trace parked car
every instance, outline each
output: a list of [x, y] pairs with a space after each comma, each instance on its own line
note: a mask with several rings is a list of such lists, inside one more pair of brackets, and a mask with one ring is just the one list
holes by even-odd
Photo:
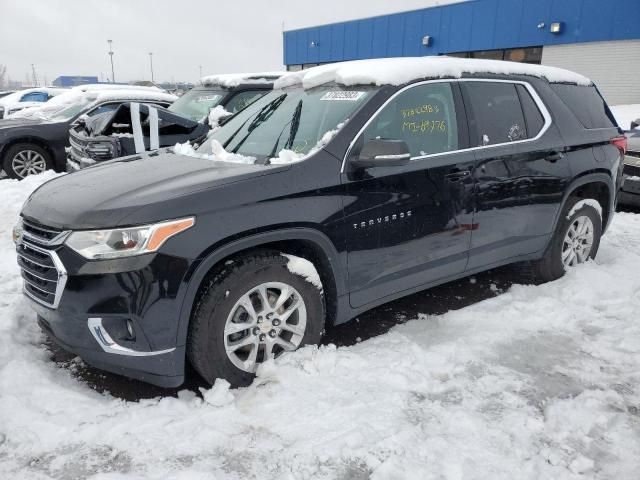
[[14, 93], [14, 90], [2, 90], [4, 91], [0, 91], [0, 98], [4, 97], [12, 93]]
[[121, 86], [85, 85], [81, 87], [76, 87], [52, 100], [42, 107], [26, 109], [20, 113], [20, 118], [8, 118], [0, 121], [0, 157], [4, 171], [10, 177], [20, 179], [32, 174], [36, 174], [52, 168], [63, 172], [66, 168], [66, 156], [65, 149], [69, 144], [69, 127], [81, 117], [94, 115], [115, 109], [124, 102], [135, 100], [161, 106], [169, 106], [177, 97], [155, 88]]
[[[211, 125], [208, 117], [213, 108], [220, 114], [233, 115], [271, 90], [273, 81], [283, 74], [278, 72], [249, 74], [231, 74], [206, 77], [202, 79], [202, 85], [194, 88], [182, 96], [166, 109], [153, 107], [149, 108], [128, 104], [124, 104], [114, 111], [84, 122], [80, 122], [71, 128], [70, 133], [71, 148], [68, 154], [67, 171], [75, 171], [98, 162], [186, 142], [199, 143], [204, 139]], [[133, 128], [134, 123], [140, 125], [139, 130]], [[136, 139], [135, 130], [139, 132]], [[217, 123], [217, 116], [213, 121]]]
[[623, 172], [624, 182], [621, 188], [618, 204], [627, 206], [640, 207], [640, 104], [635, 105], [623, 105], [615, 106], [611, 108], [618, 121], [618, 124], [626, 133], [628, 140], [627, 153], [624, 160], [624, 168]]
[[25, 108], [36, 106], [48, 101], [58, 95], [68, 91], [67, 89], [52, 87], [44, 87], [40, 88], [31, 88], [10, 93], [6, 95], [0, 96], [0, 119], [4, 118]]
[[375, 306], [430, 287], [505, 264], [517, 263], [538, 281], [557, 279], [569, 268], [596, 256], [601, 236], [613, 217], [626, 142], [595, 86], [585, 77], [560, 69], [496, 61], [425, 57], [348, 62], [317, 67], [281, 77], [268, 93], [229, 120], [195, 151], [187, 145], [116, 160], [44, 183], [25, 203], [15, 233], [25, 292], [43, 329], [64, 347], [97, 367], [166, 387], [181, 385], [187, 359], [209, 384], [222, 377], [235, 386], [250, 383], [258, 366], [269, 359], [320, 340], [326, 325], [342, 323]]

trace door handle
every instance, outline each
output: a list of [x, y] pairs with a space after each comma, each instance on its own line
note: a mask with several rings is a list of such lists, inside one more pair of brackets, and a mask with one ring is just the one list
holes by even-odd
[[563, 152], [558, 151], [550, 154], [545, 157], [545, 160], [549, 162], [554, 163], [563, 158], [564, 156]]
[[452, 171], [444, 176], [445, 179], [452, 181], [458, 181], [470, 175], [472, 175], [471, 174], [470, 170], [452, 170]]

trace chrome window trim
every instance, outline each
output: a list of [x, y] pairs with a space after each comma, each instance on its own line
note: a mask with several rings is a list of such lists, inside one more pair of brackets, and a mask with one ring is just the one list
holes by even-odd
[[102, 318], [98, 317], [90, 317], [88, 320], [87, 325], [91, 333], [104, 352], [113, 354], [139, 357], [160, 355], [173, 352], [175, 347], [163, 350], [151, 351], [147, 351], [147, 352], [134, 350], [120, 345], [114, 341], [102, 324]]
[[347, 161], [353, 147], [364, 131], [386, 106], [399, 95], [409, 89], [426, 84], [437, 83], [483, 82], [496, 83], [507, 83], [523, 85], [531, 95], [535, 103], [543, 117], [544, 123], [541, 129], [535, 137], [517, 141], [481, 146], [471, 147], [419, 156], [412, 156], [410, 160], [420, 160], [438, 156], [456, 154], [454, 153], [466, 152], [536, 141], [542, 137], [550, 127], [552, 123], [551, 114], [537, 92], [529, 82], [520, 80], [495, 79], [483, 78], [462, 78], [458, 79], [441, 79], [425, 80], [407, 85], [396, 92], [383, 103], [361, 128], [351, 141], [342, 161], [340, 173], [344, 173]]
[[31, 242], [26, 242], [29, 248], [31, 248], [42, 253], [48, 254], [52, 260], [58, 275], [58, 279], [53, 303], [49, 303], [35, 296], [29, 292], [24, 284], [27, 281], [23, 279], [23, 293], [32, 300], [44, 306], [55, 310], [58, 306], [65, 288], [68, 276], [67, 272], [62, 262], [57, 254], [54, 250], [47, 250], [32, 244]]

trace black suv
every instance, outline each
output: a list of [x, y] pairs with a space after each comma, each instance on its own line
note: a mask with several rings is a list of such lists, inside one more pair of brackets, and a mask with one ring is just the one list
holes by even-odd
[[[213, 109], [221, 115], [233, 115], [258, 99], [272, 89], [272, 82], [280, 76], [269, 72], [268, 74], [224, 75], [203, 78], [203, 85], [193, 88], [166, 109], [133, 104], [124, 104], [117, 110], [77, 124], [69, 130], [72, 149], [68, 150], [67, 171], [75, 171], [102, 161], [186, 142], [198, 143], [202, 141], [212, 125], [208, 117]], [[219, 118], [213, 118], [215, 124]]]
[[[569, 72], [504, 62], [419, 59], [352, 62], [316, 68], [282, 77], [273, 90], [225, 123], [197, 151], [186, 154], [159, 152], [115, 160], [45, 183], [26, 201], [15, 234], [25, 294], [30, 299], [42, 328], [64, 347], [94, 366], [163, 386], [181, 385], [187, 359], [209, 383], [224, 377], [233, 385], [247, 385], [261, 362], [320, 340], [325, 325], [342, 323], [382, 303], [483, 270], [518, 262], [541, 282], [558, 278], [570, 267], [596, 256], [601, 236], [611, 221], [620, 184], [625, 140], [598, 91], [588, 80]], [[389, 84], [400, 64], [405, 84]], [[366, 75], [380, 70], [387, 76]]]

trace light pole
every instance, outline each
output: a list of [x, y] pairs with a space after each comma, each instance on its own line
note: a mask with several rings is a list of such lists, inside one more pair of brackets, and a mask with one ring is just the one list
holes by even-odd
[[109, 51], [108, 53], [110, 57], [112, 74], [111, 81], [113, 83], [115, 83], [114, 66], [113, 59], [113, 55], [114, 53], [112, 49], [112, 40], [107, 40], [107, 41], [109, 45]]
[[151, 75], [151, 82], [154, 83], [154, 77], [153, 66], [153, 62], [152, 58], [153, 54], [152, 52], [149, 52], [150, 63]]
[[200, 80], [202, 77], [202, 65], [199, 65]]

